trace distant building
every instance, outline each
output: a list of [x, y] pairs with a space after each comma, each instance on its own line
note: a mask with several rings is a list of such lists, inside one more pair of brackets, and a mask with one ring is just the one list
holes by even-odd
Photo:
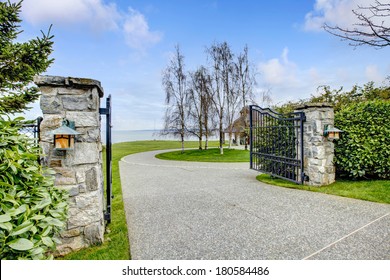
[[[232, 136], [232, 144], [235, 145], [242, 145], [249, 144], [249, 107], [244, 107], [240, 112], [240, 117], [235, 120], [234, 121], [231, 128], [229, 127], [225, 128], [224, 133], [224, 141], [229, 141], [229, 133], [231, 130]], [[245, 124], [247, 125], [246, 129], [247, 129], [245, 132]], [[247, 141], [247, 143], [244, 142]]]

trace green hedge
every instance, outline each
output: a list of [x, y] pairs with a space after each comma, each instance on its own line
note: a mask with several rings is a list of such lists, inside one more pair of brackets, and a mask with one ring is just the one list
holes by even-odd
[[336, 168], [338, 176], [345, 176], [355, 178], [375, 178], [390, 179], [390, 101], [380, 100], [378, 101], [370, 101], [352, 104], [342, 109], [335, 113], [335, 126], [344, 131], [340, 140], [337, 141], [335, 147]]
[[33, 139], [19, 133], [23, 119], [7, 120], [0, 116], [0, 259], [43, 259], [52, 258], [50, 252], [55, 249], [56, 245], [59, 241], [55, 236], [65, 226], [68, 206], [66, 192], [55, 188], [53, 182], [53, 176], [49, 175], [49, 171], [44, 169], [39, 165], [37, 160], [41, 150], [33, 143]]

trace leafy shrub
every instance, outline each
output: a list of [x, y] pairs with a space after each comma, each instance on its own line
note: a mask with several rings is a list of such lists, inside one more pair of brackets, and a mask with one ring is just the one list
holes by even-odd
[[54, 187], [53, 182], [53, 177], [39, 165], [37, 160], [40, 152], [39, 148], [34, 145], [33, 140], [19, 133], [22, 119], [6, 120], [0, 116], [0, 259], [39, 259], [52, 258], [49, 250], [54, 250], [59, 241], [55, 236], [64, 226], [67, 216], [67, 198], [65, 192]]
[[380, 101], [371, 101], [352, 104], [335, 113], [335, 126], [344, 131], [340, 140], [338, 140], [335, 146], [336, 168], [338, 175], [356, 178], [377, 178], [390, 179], [390, 102], [384, 100]]
[[305, 103], [328, 103], [332, 105], [336, 113], [341, 110], [347, 106], [353, 103], [359, 103], [369, 101], [381, 100], [385, 100], [390, 101], [390, 77], [385, 80], [384, 85], [379, 87], [375, 87], [373, 82], [369, 82], [362, 87], [358, 86], [354, 86], [350, 91], [343, 91], [343, 88], [336, 89], [332, 89], [328, 86], [322, 86], [318, 87], [318, 95], [314, 95], [307, 99], [303, 99], [295, 102], [290, 101], [279, 106], [274, 106], [274, 109], [280, 113], [286, 114], [293, 112], [295, 108]]

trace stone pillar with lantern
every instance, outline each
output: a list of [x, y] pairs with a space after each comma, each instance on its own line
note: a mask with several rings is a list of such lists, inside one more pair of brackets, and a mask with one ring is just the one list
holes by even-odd
[[328, 185], [335, 182], [334, 149], [334, 140], [338, 139], [339, 135], [342, 131], [334, 127], [334, 111], [332, 106], [327, 103], [313, 103], [309, 104], [305, 104], [296, 108], [296, 111], [301, 111], [305, 113], [306, 119], [304, 123], [303, 139], [304, 155], [304, 171], [306, 179], [305, 185], [318, 186]]
[[67, 190], [69, 194], [69, 215], [66, 230], [60, 234], [62, 244], [57, 247], [59, 256], [85, 247], [103, 242], [105, 225], [103, 212], [104, 202], [102, 163], [102, 148], [100, 132], [100, 116], [99, 112], [100, 100], [104, 93], [99, 81], [88, 79], [51, 76], [39, 76], [33, 81], [39, 86], [41, 93], [40, 105], [43, 113], [43, 120], [40, 127], [40, 144], [44, 153], [44, 157], [41, 162], [55, 170], [55, 186]]

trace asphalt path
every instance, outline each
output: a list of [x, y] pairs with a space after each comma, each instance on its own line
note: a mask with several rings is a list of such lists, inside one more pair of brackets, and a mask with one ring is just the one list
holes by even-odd
[[187, 260], [199, 259], [214, 260], [220, 259], [225, 260], [286, 260], [314, 259], [349, 260], [390, 259], [390, 205], [369, 202], [329, 195], [272, 186], [259, 182], [255, 179], [257, 172], [249, 169], [249, 163], [208, 163], [156, 160], [155, 155], [163, 151], [154, 151], [126, 156], [120, 162], [120, 172], [132, 259], [153, 260], [168, 260], [172, 259]]

